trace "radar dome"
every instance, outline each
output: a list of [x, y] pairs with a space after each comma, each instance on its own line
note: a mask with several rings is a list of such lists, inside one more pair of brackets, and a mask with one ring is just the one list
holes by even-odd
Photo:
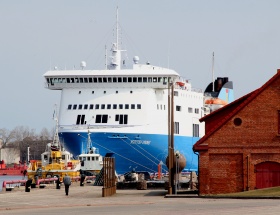
[[138, 64], [139, 60], [139, 57], [138, 56], [134, 56], [133, 59], [134, 63], [137, 64]]
[[83, 70], [86, 66], [86, 62], [85, 61], [81, 61], [80, 65]]

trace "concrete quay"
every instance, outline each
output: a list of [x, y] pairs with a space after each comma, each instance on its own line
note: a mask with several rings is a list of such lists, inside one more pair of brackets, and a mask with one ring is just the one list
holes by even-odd
[[38, 188], [34, 188], [29, 192], [25, 192], [25, 187], [15, 188], [11, 191], [2, 191], [0, 194], [0, 214], [22, 214], [34, 215], [41, 214], [113, 214], [117, 215], [134, 214], [134, 215], [141, 214], [186, 214], [202, 214], [206, 215], [219, 214], [250, 214], [259, 215], [264, 214], [268, 215], [273, 214], [279, 214], [280, 208], [280, 201], [276, 199], [223, 199], [201, 198], [196, 195], [190, 195], [186, 194], [182, 195], [178, 194], [177, 198], [168, 198], [167, 191], [163, 189], [149, 189], [145, 190], [127, 189], [118, 190], [115, 195], [108, 197], [102, 197], [102, 187], [85, 184], [85, 186], [79, 186], [79, 182], [71, 184], [69, 196], [65, 195], [63, 184], [60, 189], [56, 189], [54, 184], [48, 185], [43, 189]]

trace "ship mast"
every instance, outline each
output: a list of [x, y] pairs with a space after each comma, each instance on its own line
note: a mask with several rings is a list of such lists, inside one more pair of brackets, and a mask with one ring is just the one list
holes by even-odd
[[212, 91], [214, 92], [215, 91], [214, 84], [215, 83], [214, 76], [214, 53], [213, 51], [212, 62]]
[[121, 68], [121, 52], [126, 50], [121, 50], [119, 46], [119, 29], [118, 12], [118, 8], [117, 6], [116, 15], [116, 39], [115, 44], [114, 42], [111, 49], [112, 53], [110, 67], [110, 69], [115, 70], [120, 70]]
[[56, 127], [54, 136], [53, 140], [52, 147], [57, 148], [59, 150], [61, 150], [60, 142], [59, 142], [58, 127], [58, 126], [57, 110], [56, 110], [57, 108], [55, 104], [55, 111], [53, 117], [56, 122]]

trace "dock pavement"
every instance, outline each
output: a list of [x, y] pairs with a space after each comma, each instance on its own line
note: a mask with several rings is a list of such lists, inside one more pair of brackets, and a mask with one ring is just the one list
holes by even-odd
[[201, 214], [205, 215], [220, 214], [251, 214], [258, 215], [263, 214], [270, 215], [279, 214], [280, 208], [280, 199], [223, 199], [201, 198], [196, 195], [182, 195], [175, 198], [168, 198], [167, 191], [163, 189], [149, 189], [145, 190], [129, 189], [117, 189], [116, 194], [109, 197], [102, 197], [102, 187], [86, 183], [84, 186], [80, 186], [79, 182], [74, 182], [70, 187], [69, 196], [65, 195], [63, 184], [59, 190], [54, 184], [46, 185], [44, 189], [36, 188], [32, 188], [30, 192], [25, 192], [25, 187], [17, 187], [10, 191], [3, 190], [0, 194], [0, 215], [11, 214], [15, 215], [19, 214], [23, 215], [54, 214], [65, 214], [69, 215], [76, 214], [80, 215], [85, 214], [109, 214], [120, 215], [131, 214], [135, 215], [159, 214], [163, 215], [168, 214]]

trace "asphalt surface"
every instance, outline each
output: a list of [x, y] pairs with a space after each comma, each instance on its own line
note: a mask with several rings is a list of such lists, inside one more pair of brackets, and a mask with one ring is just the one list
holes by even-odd
[[93, 186], [89, 183], [82, 187], [78, 183], [71, 185], [70, 189], [69, 196], [65, 195], [63, 184], [60, 189], [56, 189], [55, 185], [47, 185], [45, 189], [34, 188], [29, 192], [25, 192], [25, 187], [16, 188], [12, 191], [7, 191], [3, 190], [0, 194], [0, 214], [11, 214], [15, 215], [19, 214], [23, 215], [54, 214], [66, 214], [70, 215], [75, 214], [109, 214], [120, 215], [131, 214], [135, 215], [142, 214], [159, 214], [163, 215], [168, 214], [199, 214], [208, 215], [213, 214], [217, 215], [222, 214], [248, 214], [261, 215], [280, 214], [280, 200], [276, 199], [225, 199], [201, 198], [195, 195], [183, 195], [171, 196], [171, 198], [167, 198], [167, 191], [162, 189], [154, 190], [138, 190], [134, 189], [126, 190], [118, 190], [115, 195], [108, 197], [102, 197], [102, 187]]

